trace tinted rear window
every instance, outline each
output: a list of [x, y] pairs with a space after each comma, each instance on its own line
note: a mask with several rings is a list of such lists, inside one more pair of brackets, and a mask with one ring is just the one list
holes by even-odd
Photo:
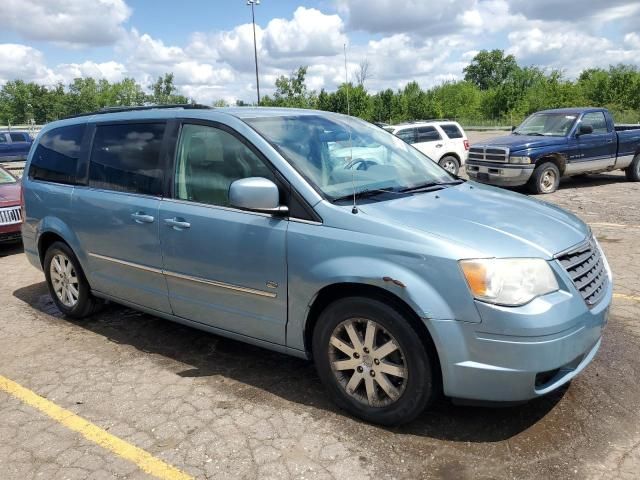
[[441, 124], [440, 126], [447, 136], [451, 139], [463, 138], [463, 134], [459, 128], [454, 124]]
[[22, 133], [10, 133], [10, 137], [13, 142], [22, 142], [27, 141], [26, 134]]
[[423, 142], [436, 141], [442, 139], [439, 133], [434, 127], [430, 126], [421, 126], [423, 127], [418, 127], [417, 131], [418, 133], [418, 137], [417, 142]]
[[160, 160], [160, 153], [165, 124], [154, 123], [152, 124], [121, 124], [97, 126], [92, 148], [89, 173], [89, 185], [96, 188], [158, 196], [161, 195], [164, 175]]
[[67, 184], [76, 184], [77, 165], [86, 124], [80, 124], [52, 129], [44, 134], [40, 139], [32, 158], [29, 173], [29, 178]]

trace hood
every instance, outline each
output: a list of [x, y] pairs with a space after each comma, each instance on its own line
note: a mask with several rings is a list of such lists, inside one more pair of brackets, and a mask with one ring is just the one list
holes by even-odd
[[473, 144], [472, 147], [488, 147], [492, 146], [509, 147], [511, 151], [536, 148], [539, 147], [565, 144], [567, 141], [565, 137], [544, 136], [516, 135], [513, 134], [504, 136], [492, 138], [478, 144]]
[[583, 241], [589, 233], [588, 227], [574, 215], [559, 208], [523, 195], [484, 185], [468, 182], [463, 184], [434, 192], [422, 193], [390, 200], [362, 205], [361, 211], [390, 223], [401, 224], [408, 228], [443, 237], [460, 246], [476, 250], [470, 254], [486, 257], [537, 257], [548, 258]]
[[14, 183], [12, 184], [0, 184], [0, 206], [9, 206], [13, 205], [20, 204], [20, 195], [21, 187], [20, 183]]

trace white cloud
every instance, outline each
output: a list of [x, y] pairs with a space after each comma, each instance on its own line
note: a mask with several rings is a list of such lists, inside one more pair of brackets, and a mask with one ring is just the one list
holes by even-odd
[[56, 68], [57, 74], [64, 78], [64, 82], [71, 82], [73, 79], [81, 77], [92, 77], [98, 79], [105, 79], [111, 82], [117, 82], [126, 77], [127, 70], [125, 65], [114, 61], [110, 61], [101, 63], [97, 63], [90, 61], [86, 61], [82, 63], [59, 64]]
[[439, 35], [455, 33], [464, 25], [464, 12], [469, 11], [477, 4], [477, 0], [448, 0], [444, 1], [406, 0], [399, 2], [395, 0], [337, 0], [338, 9], [348, 20], [348, 26], [354, 30], [360, 30], [375, 33], [396, 33], [419, 32], [432, 35]]
[[55, 83], [62, 78], [55, 75], [52, 70], [46, 67], [42, 53], [38, 50], [28, 46], [19, 44], [0, 44], [0, 84], [17, 79], [21, 79], [27, 82], [32, 81], [48, 85]]
[[265, 30], [264, 43], [270, 55], [274, 57], [281, 57], [306, 55], [311, 56], [325, 56], [334, 55], [339, 52], [346, 41], [346, 37], [343, 33], [344, 25], [342, 19], [337, 15], [326, 15], [314, 8], [297, 7], [291, 20], [277, 18], [270, 21]]
[[29, 40], [46, 41], [69, 47], [75, 48], [89, 45], [109, 45], [117, 41], [125, 33], [122, 25], [131, 16], [131, 10], [123, 0], [101, 0], [81, 1], [59, 0], [3, 0], [0, 18], [0, 27], [7, 30], [12, 30]]

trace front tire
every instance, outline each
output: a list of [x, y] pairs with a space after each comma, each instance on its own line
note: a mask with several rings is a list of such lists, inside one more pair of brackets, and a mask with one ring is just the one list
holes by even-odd
[[69, 246], [62, 242], [55, 242], [46, 250], [43, 267], [50, 294], [59, 310], [66, 316], [77, 319], [83, 318], [93, 313], [97, 308], [99, 304], [98, 300], [91, 294], [90, 287], [88, 283], [77, 258]]
[[424, 343], [406, 319], [395, 309], [381, 301], [362, 297], [351, 297], [339, 300], [331, 304], [321, 313], [314, 331], [312, 344], [314, 361], [321, 380], [336, 404], [353, 415], [366, 421], [382, 425], [397, 425], [411, 421], [421, 413], [434, 399], [438, 390], [434, 383], [433, 365]]
[[456, 157], [450, 155], [446, 155], [438, 162], [440, 166], [446, 170], [454, 175], [457, 175], [460, 167], [460, 164]]
[[637, 154], [630, 165], [625, 169], [626, 178], [631, 181], [638, 182], [640, 181], [640, 154]]
[[535, 194], [548, 194], [556, 191], [560, 182], [560, 172], [557, 166], [551, 162], [545, 162], [536, 167], [529, 181], [529, 190]]

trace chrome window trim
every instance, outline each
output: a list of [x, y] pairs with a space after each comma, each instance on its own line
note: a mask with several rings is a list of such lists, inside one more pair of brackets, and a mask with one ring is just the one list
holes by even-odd
[[102, 255], [94, 253], [89, 253], [89, 256], [100, 259], [142, 270], [199, 283], [210, 285], [221, 288], [270, 298], [276, 298], [277, 294], [273, 292], [268, 292], [251, 288], [226, 283], [183, 274], [162, 269], [159, 269]]
[[259, 212], [220, 205], [208, 204], [187, 200], [171, 198], [162, 198], [161, 201], [203, 207], [241, 213], [266, 217], [271, 218], [279, 218], [285, 220], [316, 225], [322, 225], [322, 222], [317, 222], [312, 220], [300, 219], [296, 217], [285, 217], [274, 214]]

